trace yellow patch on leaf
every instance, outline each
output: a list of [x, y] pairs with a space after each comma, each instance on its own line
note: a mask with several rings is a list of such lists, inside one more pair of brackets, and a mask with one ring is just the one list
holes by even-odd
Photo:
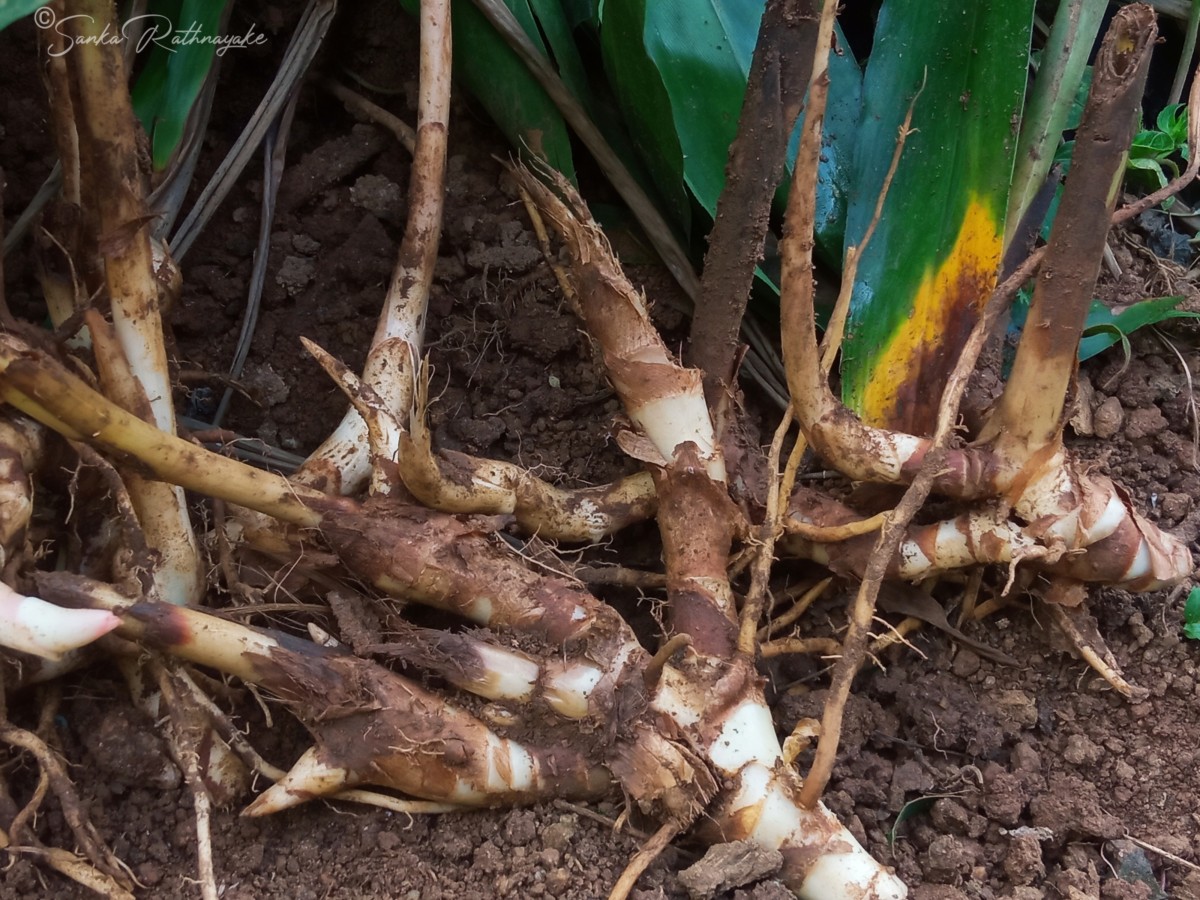
[[918, 286], [908, 319], [904, 320], [879, 356], [862, 396], [860, 406], [862, 418], [873, 425], [925, 435], [934, 429], [937, 408], [947, 378], [958, 358], [959, 352], [996, 282], [1002, 251], [1003, 226], [986, 205], [974, 198], [968, 205], [958, 237], [938, 269], [929, 268]]

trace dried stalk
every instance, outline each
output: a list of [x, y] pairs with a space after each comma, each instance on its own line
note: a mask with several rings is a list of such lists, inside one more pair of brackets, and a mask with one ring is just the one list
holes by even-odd
[[729, 149], [724, 186], [719, 199], [690, 330], [690, 364], [703, 371], [705, 392], [710, 407], [717, 410], [723, 392], [733, 387], [738, 335], [766, 234], [772, 200], [784, 172], [788, 142], [803, 103], [804, 65], [812, 58], [816, 36], [816, 9], [814, 0], [770, 0], [763, 13], [736, 136]]

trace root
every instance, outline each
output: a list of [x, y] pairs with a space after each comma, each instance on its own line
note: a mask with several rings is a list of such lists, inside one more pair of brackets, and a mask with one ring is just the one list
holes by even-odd
[[652, 691], [656, 687], [665, 666], [677, 652], [684, 648], [692, 646], [692, 637], [687, 634], [676, 634], [662, 645], [643, 670], [643, 680], [647, 689]]
[[[249, 770], [262, 776], [272, 782], [279, 782], [288, 772], [266, 762], [227, 717], [195, 683], [185, 667], [174, 667], [170, 674], [178, 689], [190, 697], [186, 702], [195, 704], [204, 714], [208, 722]], [[461, 811], [467, 807], [456, 804], [401, 799], [373, 791], [361, 789], [347, 789], [333, 795], [330, 799], [358, 803], [408, 815], [433, 814]]]
[[887, 522], [889, 513], [882, 512], [866, 518], [850, 521], [840, 525], [819, 525], [792, 518], [787, 519], [784, 524], [785, 531], [812, 543], [836, 543], [855, 537], [876, 533]]
[[136, 900], [135, 895], [116, 879], [75, 855], [60, 848], [50, 848], [34, 845], [22, 845], [5, 848], [10, 852], [24, 853], [38, 859], [49, 867], [86, 888], [109, 900]]
[[481, 721], [414, 682], [362, 659], [301, 641], [237, 625], [191, 609], [131, 601], [104, 585], [64, 573], [43, 573], [39, 585], [62, 601], [111, 609], [121, 617], [123, 634], [187, 659], [209, 665], [266, 688], [287, 703], [317, 741], [279, 782], [262, 794], [245, 813], [258, 816], [367, 783], [388, 787], [418, 798], [476, 806], [517, 804], [555, 796], [591, 798], [606, 792], [611, 777], [585, 754], [563, 746], [540, 747], [502, 738]]
[[802, 592], [789, 609], [774, 619], [767, 625], [759, 629], [758, 638], [761, 643], [791, 625], [807, 611], [810, 607], [828, 588], [832, 584], [833, 578], [825, 578], [813, 585], [805, 587]]
[[1053, 621], [1067, 638], [1083, 660], [1120, 694], [1132, 702], [1141, 702], [1149, 696], [1149, 690], [1129, 683], [1120, 672], [1115, 659], [1096, 630], [1095, 623], [1091, 618], [1082, 602], [1073, 607], [1050, 599], [1042, 605], [1050, 614]]
[[751, 565], [751, 584], [741, 611], [737, 648], [742, 655], [753, 656], [757, 649], [759, 623], [767, 606], [770, 573], [775, 560], [776, 542], [784, 516], [786, 497], [781, 499], [781, 489], [785, 476], [778, 472], [783, 443], [792, 423], [791, 407], [785, 412], [776, 430], [768, 455], [768, 471], [770, 475], [767, 500], [756, 553]]
[[342, 102], [347, 109], [369, 119], [389, 130], [401, 145], [411, 154], [415, 154], [416, 144], [416, 132], [405, 122], [360, 94], [332, 78], [320, 79], [319, 85]]
[[[1076, 463], [1060, 449], [1037, 475], [1022, 486], [1016, 501], [979, 504], [975, 510], [941, 523], [908, 527], [886, 570], [886, 577], [915, 581], [946, 572], [988, 564], [1026, 564], [1032, 568], [1083, 581], [1116, 585], [1132, 591], [1150, 591], [1173, 585], [1192, 572], [1192, 555], [1183, 542], [1155, 527], [1135, 511], [1124, 492], [1105, 476], [1081, 474]], [[857, 531], [864, 519], [852, 509], [802, 487], [792, 496], [789, 534], [779, 542], [783, 553], [824, 563], [839, 572], [863, 577], [874, 544], [868, 534], [847, 537], [838, 542], [825, 540], [830, 534]], [[807, 537], [815, 531], [821, 539]]]
[[197, 876], [203, 900], [219, 900], [213, 860], [211, 825], [211, 798], [201, 772], [198, 746], [209, 730], [209, 724], [190, 701], [190, 694], [180, 694], [176, 689], [172, 672], [162, 665], [154, 665], [155, 675], [170, 717], [167, 733], [173, 757], [182, 763], [181, 767], [192, 798], [196, 832]]
[[[11, 333], [0, 334], [0, 397], [72, 440], [84, 441], [116, 457], [109, 485], [123, 514], [135, 507], [145, 528], [152, 497], [181, 496], [167, 481], [255, 510], [242, 524], [279, 555], [310, 554], [394, 598], [429, 606], [479, 626], [475, 631], [437, 631], [404, 622], [357, 630], [344, 614], [338, 622], [355, 655], [313, 624], [317, 644], [157, 601], [182, 592], [156, 587], [156, 572], [130, 597], [106, 584], [54, 571], [34, 574], [41, 601], [14, 594], [13, 622], [30, 610], [72, 625], [103, 623], [142, 645], [227, 672], [280, 698], [308, 728], [314, 742], [286, 773], [263, 760], [179, 664], [153, 664], [172, 719], [168, 736], [194, 800], [201, 890], [207, 900], [217, 897], [211, 840], [211, 796], [199, 750], [213, 727], [254, 770], [276, 781], [243, 811], [260, 816], [324, 796], [416, 813], [600, 796], [620, 788], [639, 810], [663, 823], [621, 874], [610, 896], [622, 900], [666, 845], [687, 828], [708, 840], [747, 841], [782, 854], [784, 882], [801, 897], [900, 898], [905, 886], [865, 851], [819, 801], [833, 765], [851, 681], [870, 653], [925, 620], [963, 642], [942, 611], [891, 599], [882, 582], [993, 563], [1039, 569], [1060, 578], [1149, 589], [1191, 574], [1188, 549], [1143, 520], [1116, 485], [1086, 471], [1051, 439], [1022, 457], [1005, 444], [950, 446], [966, 378], [1014, 287], [1006, 282], [990, 298], [943, 396], [931, 438], [870, 429], [834, 400], [827, 381], [844, 321], [846, 293], [818, 349], [812, 308], [811, 207], [836, 3], [771, 3], [768, 13], [796, 14], [814, 52], [809, 100], [783, 249], [783, 320], [793, 401], [771, 444], [771, 489], [763, 527], [752, 533], [730, 496], [720, 436], [705, 394], [705, 373], [682, 366], [651, 324], [646, 299], [630, 284], [579, 196], [560, 178], [549, 188], [521, 169], [513, 176], [559, 233], [574, 262], [555, 273], [592, 336], [631, 423], [617, 442], [648, 470], [607, 487], [565, 492], [513, 465], [434, 450], [425, 418], [428, 386], [417, 370], [442, 213], [450, 46], [447, 2], [434, 0], [423, 8], [421, 94], [409, 222], [362, 379], [310, 344], [354, 409], [293, 482], [208, 454], [138, 418], [160, 413], [129, 372], [122, 343], [95, 312], [88, 315], [101, 377], [119, 403], [102, 400], [66, 367]], [[495, 534], [513, 521], [540, 539], [591, 541], [653, 515], [662, 538], [670, 626], [652, 657], [621, 615], [543, 557], [523, 556]], [[809, 586], [788, 612], [770, 622], [769, 578], [776, 549], [826, 562], [835, 573], [861, 578], [844, 641], [784, 633], [832, 582]], [[755, 660], [789, 652], [837, 658], [823, 722], [805, 722], [781, 747]], [[42, 774], [34, 801], [12, 821], [18, 837], [47, 793], [57, 794], [79, 842], [115, 897], [127, 875], [89, 830], [60, 760], [35, 736], [2, 722], [0, 739], [35, 754]], [[859, 512], [792, 487], [807, 441], [851, 476], [909, 487], [895, 510]], [[28, 477], [40, 451], [15, 449], [25, 426], [0, 417], [0, 570], [20, 554], [31, 500]], [[1071, 612], [1051, 607], [1084, 656], [1129, 697], [1137, 694]], [[130, 248], [105, 248], [116, 273], [141, 271], [143, 230], [127, 203], [103, 231], [137, 232]], [[913, 518], [933, 491], [972, 503], [949, 521], [913, 526]], [[127, 545], [104, 575], [133, 593], [136, 524], [128, 514]], [[730, 579], [730, 553], [739, 538], [752, 568], [749, 594], [740, 609]], [[872, 645], [877, 599], [887, 611], [915, 616]], [[819, 735], [815, 763], [805, 782], [791, 767], [802, 743]], [[455, 705], [421, 676], [491, 702]], [[718, 394], [731, 366], [719, 360], [707, 375], [708, 400]], [[785, 466], [780, 463], [792, 415], [803, 433]], [[420, 671], [410, 678], [362, 656], [383, 655]], [[221, 540], [221, 566], [232, 585], [238, 577], [229, 542]], [[765, 223], [766, 190], [753, 202], [755, 239]], [[359, 492], [368, 476], [370, 498], [363, 503], [336, 495]], [[620, 579], [643, 586], [655, 578], [622, 570]], [[63, 852], [30, 847], [65, 869]], [[361, 790], [365, 784], [395, 790], [403, 799]], [[265, 514], [294, 529], [282, 535]], [[725, 346], [703, 351], [724, 361]], [[568, 728], [588, 739], [561, 740]]]
[[788, 654], [813, 654], [828, 658], [837, 658], [841, 655], [842, 647], [841, 643], [832, 638], [784, 638], [770, 641], [762, 644], [760, 648], [761, 655], [765, 658]]
[[625, 867], [609, 895], [608, 900], [625, 900], [634, 887], [638, 879], [679, 833], [683, 830], [678, 823], [669, 822], [661, 826], [658, 830], [638, 851]]
[[[0, 740], [33, 756], [43, 776], [59, 803], [66, 821], [78, 845], [92, 865], [109, 880], [127, 892], [135, 883], [128, 868], [107, 848], [87, 817], [61, 758], [37, 735], [13, 725], [6, 719], [0, 722]], [[63, 865], [75, 872], [80, 872], [82, 864], [70, 854], [62, 855], [66, 851], [44, 851], [56, 865]], [[19, 836], [14, 834], [12, 839], [17, 840]], [[75, 861], [69, 864], [67, 857]]]

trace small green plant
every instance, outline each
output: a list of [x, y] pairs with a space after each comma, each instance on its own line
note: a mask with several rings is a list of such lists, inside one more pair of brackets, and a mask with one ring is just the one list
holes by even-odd
[[[1126, 164], [1127, 175], [1134, 187], [1155, 190], [1165, 186], [1171, 178], [1177, 178], [1181, 172], [1176, 157], [1188, 161], [1188, 118], [1186, 104], [1172, 104], [1162, 109], [1156, 117], [1154, 129], [1140, 128], [1133, 138]], [[1064, 141], [1055, 155], [1055, 162], [1061, 164], [1065, 171], [1069, 170], [1074, 148], [1074, 141]], [[1074, 128], [1079, 122], [1074, 110], [1067, 128]], [[1088, 77], [1080, 87], [1085, 96], [1091, 81]], [[1174, 197], [1163, 203], [1163, 209], [1170, 209]]]
[[1200, 640], [1200, 587], [1193, 587], [1188, 594], [1184, 609], [1184, 633], [1186, 638], [1193, 640]]
[[[1117, 310], [1096, 299], [1092, 301], [1085, 324], [1078, 355], [1081, 362], [1089, 359], [1119, 343], [1123, 348], [1127, 358], [1130, 354], [1129, 336], [1141, 328], [1174, 319], [1200, 319], [1200, 313], [1178, 309], [1185, 297], [1176, 295], [1142, 300]], [[1024, 325], [1030, 300], [1030, 291], [1022, 290], [1014, 301], [1009, 334], [1015, 344]]]
[[[1187, 140], [1188, 128], [1187, 107], [1183, 104], [1174, 104], [1164, 108], [1156, 117], [1156, 129], [1142, 129], [1135, 136], [1130, 150], [1127, 167], [1129, 177], [1135, 180], [1138, 173], [1147, 173], [1153, 183], [1148, 187], [1152, 190], [1165, 186], [1169, 181], [1166, 169], [1170, 170], [1172, 178], [1177, 178], [1181, 172], [1174, 156], [1188, 160]], [[1164, 204], [1164, 208], [1170, 208], [1170, 202]]]

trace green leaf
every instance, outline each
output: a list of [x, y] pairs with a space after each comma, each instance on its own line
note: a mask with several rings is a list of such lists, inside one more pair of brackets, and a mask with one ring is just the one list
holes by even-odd
[[1159, 131], [1168, 134], [1173, 140], [1176, 146], [1186, 144], [1188, 120], [1187, 115], [1187, 106], [1183, 104], [1174, 104], [1165, 107], [1160, 111], [1156, 119], [1156, 126]]
[[945, 379], [997, 278], [1015, 141], [1025, 84], [1033, 10], [1033, 0], [983, 0], [972, 5], [940, 0], [884, 0], [863, 85], [864, 100], [854, 168], [854, 188], [847, 215], [846, 245], [858, 244], [867, 229], [893, 155], [898, 129], [915, 96], [913, 124], [876, 233], [862, 256], [852, 298], [842, 359], [843, 397], [851, 408], [874, 424], [925, 434], [931, 429]]
[[1133, 171], [1147, 172], [1151, 175], [1153, 180], [1159, 188], [1163, 187], [1167, 184], [1168, 180], [1163, 169], [1163, 164], [1157, 159], [1131, 158], [1127, 162], [1127, 169]]
[[[188, 117], [212, 65], [216, 47], [212, 39], [218, 36], [224, 4], [205, 0], [167, 0], [148, 7], [147, 32], [142, 40], [149, 48], [149, 57], [131, 92], [134, 109], [151, 139], [152, 158], [155, 169], [161, 170], [168, 164], [182, 138]], [[184, 29], [195, 38], [180, 39]]]
[[1184, 634], [1188, 639], [1200, 640], [1200, 587], [1193, 587], [1188, 594], [1184, 609]]
[[689, 189], [710, 216], [715, 214], [716, 203], [724, 183], [724, 170], [730, 145], [734, 140], [762, 12], [764, 4], [733, 0], [662, 0], [647, 4], [643, 41], [648, 56], [656, 65], [671, 103], [673, 121], [683, 153], [684, 177]]
[[1093, 75], [1093, 66], [1087, 66], [1073, 100], [1064, 129], [1068, 131], [1073, 131], [1079, 127], [1087, 97], [1090, 91]]
[[683, 153], [674, 125], [670, 99], [658, 69], [646, 53], [643, 36], [646, 29], [646, 10], [643, 0], [606, 0], [600, 11], [600, 37], [604, 68], [634, 145], [649, 171], [663, 198], [667, 214], [686, 234], [690, 233], [691, 205], [686, 191], [683, 170]]
[[0, 30], [4, 29], [13, 23], [47, 4], [50, 0], [0, 0]]
[[565, 84], [585, 106], [591, 107], [589, 80], [572, 34], [573, 29], [560, 0], [529, 0], [530, 7], [537, 21], [537, 25], [549, 46], [551, 56]]
[[599, 10], [601, 5], [600, 0], [562, 0], [562, 8], [570, 27], [572, 31], [581, 26], [585, 26], [594, 30], [599, 30], [600, 16]]
[[[601, 16], [601, 39], [606, 70], [637, 146], [677, 223], [688, 224], [688, 194], [712, 217], [724, 182], [729, 148], [735, 137], [764, 5], [761, 0], [605, 0]], [[819, 177], [817, 243], [827, 259], [840, 264], [851, 157], [860, 101], [861, 73], [851, 54], [843, 51], [830, 56], [831, 87], [826, 123], [827, 136]], [[799, 129], [792, 140], [790, 157], [795, 155]]]
[[1144, 300], [1116, 312], [1097, 300], [1092, 302], [1079, 350], [1080, 361], [1089, 359], [1117, 343], [1140, 328], [1173, 319], [1200, 319], [1200, 313], [1186, 311], [1175, 308], [1185, 299], [1179, 295]]
[[1177, 147], [1171, 135], [1158, 131], [1142, 131], [1135, 136], [1131, 146], [1131, 159], [1139, 157], [1151, 157], [1155, 158], [1171, 154]]
[[[470, 0], [453, 0], [451, 7], [453, 35], [454, 76], [479, 102], [513, 145], [540, 158], [569, 178], [574, 179], [574, 166], [568, 129], [560, 113], [522, 61]], [[530, 0], [503, 0], [534, 44], [551, 59]], [[415, 17], [419, 11], [419, 0], [399, 0], [403, 9]], [[552, 21], [548, 30], [555, 32], [555, 41], [561, 41], [563, 31], [558, 23]], [[561, 45], [557, 51], [564, 57], [569, 55]], [[574, 76], [561, 71], [565, 80]]]

